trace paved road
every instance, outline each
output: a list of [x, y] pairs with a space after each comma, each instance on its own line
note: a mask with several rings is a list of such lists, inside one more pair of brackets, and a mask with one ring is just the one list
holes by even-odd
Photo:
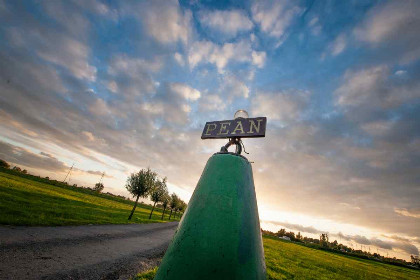
[[16, 227], [0, 226], [0, 279], [127, 279], [146, 266], [156, 265], [166, 249], [177, 227], [177, 221], [172, 223], [152, 224], [118, 225], [67, 226], [63, 227]]

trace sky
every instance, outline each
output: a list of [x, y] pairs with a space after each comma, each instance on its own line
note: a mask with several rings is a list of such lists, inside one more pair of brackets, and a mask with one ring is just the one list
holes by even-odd
[[169, 189], [188, 201], [209, 157], [225, 144], [226, 140], [200, 140], [205, 121], [232, 119], [236, 109], [246, 109], [251, 117], [267, 116], [266, 138], [243, 140], [252, 164], [262, 229], [275, 231], [284, 228], [313, 237], [328, 231], [330, 238], [353, 247], [407, 259], [412, 254], [419, 255], [420, 241], [420, 30], [420, 1], [136, 1], [69, 0], [65, 1], [0, 1], [0, 158], [27, 169], [32, 173], [62, 180], [73, 163], [74, 167], [69, 180], [71, 184], [93, 186], [105, 171], [104, 190], [129, 197], [124, 185], [130, 173], [149, 167], [168, 179]]

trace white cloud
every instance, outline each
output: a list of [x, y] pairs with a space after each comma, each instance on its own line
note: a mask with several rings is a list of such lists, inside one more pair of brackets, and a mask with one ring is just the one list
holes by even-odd
[[107, 87], [111, 92], [116, 93], [117, 93], [118, 89], [118, 86], [116, 82], [114, 81], [110, 81], [107, 86]]
[[344, 83], [335, 91], [336, 99], [336, 103], [340, 106], [361, 106], [373, 108], [376, 107], [389, 108], [398, 106], [410, 100], [420, 97], [420, 84], [417, 80], [410, 81], [404, 84], [395, 83], [389, 78], [390, 74], [389, 67], [383, 65], [357, 71], [347, 71], [344, 76]]
[[95, 137], [94, 136], [91, 132], [87, 131], [82, 131], [82, 134], [87, 140], [93, 142], [91, 141], [95, 141]]
[[174, 55], [174, 58], [179, 65], [184, 66], [185, 64], [184, 58], [183, 57], [180, 53], [176, 52]]
[[161, 1], [154, 1], [143, 3], [135, 7], [128, 7], [128, 13], [135, 13], [143, 21], [146, 32], [151, 36], [161, 43], [166, 44], [179, 42], [187, 43], [189, 39], [191, 31], [192, 12], [188, 10], [182, 11], [177, 0], [170, 0]]
[[140, 58], [130, 57], [126, 55], [115, 55], [112, 59], [108, 67], [108, 72], [112, 77], [111, 87], [108, 88], [111, 90], [118, 89], [118, 93], [127, 96], [134, 97], [146, 93], [154, 93], [156, 86], [156, 84], [152, 77], [152, 75], [160, 70], [163, 65], [163, 61], [158, 58], [151, 60], [145, 60]]
[[200, 91], [186, 84], [180, 83], [166, 83], [161, 85], [156, 94], [153, 98], [141, 104], [141, 109], [146, 111], [155, 117], [161, 118], [165, 120], [165, 125], [186, 125], [188, 122], [188, 116], [192, 109], [192, 105], [200, 99], [201, 95]]
[[219, 10], [209, 11], [202, 12], [200, 16], [200, 20], [201, 24], [211, 29], [224, 34], [230, 37], [236, 36], [239, 32], [252, 30], [253, 24], [244, 11], [238, 10], [223, 11]]
[[279, 38], [284, 35], [286, 30], [290, 25], [295, 16], [298, 15], [301, 10], [299, 7], [295, 6], [293, 2], [285, 1], [255, 1], [251, 8], [253, 20], [260, 25], [261, 30], [267, 34], [272, 37]]
[[363, 124], [361, 127], [364, 131], [372, 135], [383, 135], [387, 133], [392, 127], [394, 122], [381, 120], [379, 121], [374, 121]]
[[224, 110], [226, 106], [226, 104], [219, 95], [213, 94], [206, 94], [200, 99], [199, 108], [200, 111], [217, 111]]
[[191, 100], [194, 101], [200, 98], [201, 94], [197, 89], [192, 88], [189, 86], [184, 84], [178, 83], [174, 83], [170, 84], [170, 89], [181, 97], [187, 100]]
[[403, 76], [407, 74], [407, 71], [403, 70], [399, 70], [395, 72], [395, 75], [399, 76]]
[[420, 208], [409, 209], [403, 208], [394, 208], [395, 213], [396, 213], [403, 216], [411, 217], [416, 218], [420, 218]]
[[344, 34], [341, 34], [335, 39], [331, 46], [331, 52], [333, 56], [335, 56], [343, 52], [346, 47], [346, 38]]
[[96, 81], [96, 68], [88, 63], [89, 53], [89, 49], [87, 45], [80, 41], [74, 39], [70, 36], [47, 29], [26, 27], [18, 28], [7, 28], [7, 35], [15, 46], [16, 47], [24, 49], [29, 48], [37, 53], [39, 57], [47, 61], [65, 68], [69, 70], [72, 74], [78, 78], [92, 81]]
[[218, 69], [219, 73], [223, 73], [225, 68], [231, 61], [240, 62], [245, 62], [253, 64], [259, 67], [263, 66], [265, 59], [265, 52], [256, 52], [252, 50], [250, 42], [245, 40], [242, 40], [236, 43], [228, 43], [221, 45], [216, 44], [209, 41], [198, 41], [193, 44], [189, 50], [188, 59], [191, 68], [193, 68], [200, 63], [208, 63], [215, 64]]
[[257, 92], [255, 96], [251, 99], [251, 109], [252, 115], [257, 116], [267, 116], [271, 120], [279, 121], [285, 123], [298, 119], [301, 114], [305, 108], [309, 100], [310, 93], [308, 91], [292, 90], [287, 91], [271, 92]]
[[109, 66], [108, 71], [111, 75], [115, 75], [119, 73], [123, 73], [131, 77], [135, 77], [145, 72], [157, 72], [162, 68], [163, 64], [162, 60], [156, 59], [150, 61], [139, 58], [130, 57], [125, 55], [116, 55], [112, 60]]
[[388, 49], [392, 49], [392, 51], [396, 53], [403, 63], [408, 63], [420, 58], [420, 35], [418, 27], [420, 24], [420, 15], [418, 12], [420, 9], [420, 1], [391, 1], [385, 4], [381, 2], [370, 11], [363, 23], [354, 30], [355, 37], [360, 40], [368, 43], [375, 47], [383, 46]]
[[223, 95], [226, 95], [229, 102], [233, 100], [234, 97], [247, 98], [249, 97], [249, 88], [237, 77], [233, 75], [228, 75], [224, 77], [222, 84], [221, 91]]
[[262, 68], [264, 66], [266, 59], [266, 54], [267, 53], [263, 52], [252, 51], [252, 60], [253, 64], [260, 68]]
[[321, 25], [319, 23], [319, 18], [317, 17], [315, 17], [311, 19], [308, 25], [310, 27], [311, 31], [312, 34], [316, 36], [317, 35], [319, 35], [322, 29]]

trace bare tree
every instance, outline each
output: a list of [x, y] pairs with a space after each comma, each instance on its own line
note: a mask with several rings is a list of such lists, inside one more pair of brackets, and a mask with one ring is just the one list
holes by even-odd
[[152, 190], [150, 195], [151, 197], [151, 199], [154, 203], [151, 211], [149, 217], [150, 220], [151, 218], [156, 205], [156, 203], [161, 202], [166, 194], [168, 193], [168, 190], [166, 184], [166, 179], [165, 177], [162, 181], [158, 180], [156, 180], [155, 184]]
[[128, 220], [131, 220], [137, 205], [138, 201], [140, 197], [147, 197], [154, 186], [156, 180], [157, 174], [149, 169], [143, 169], [136, 173], [132, 173], [128, 179], [127, 178], [126, 188], [136, 199], [134, 206], [129, 216]]

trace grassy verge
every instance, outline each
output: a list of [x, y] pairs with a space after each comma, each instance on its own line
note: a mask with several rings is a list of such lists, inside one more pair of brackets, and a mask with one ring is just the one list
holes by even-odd
[[[263, 238], [268, 280], [287, 279], [391, 279], [420, 279], [420, 271], [381, 263], [369, 260], [360, 259], [314, 249], [292, 243], [268, 236], [264, 236]], [[153, 278], [158, 268], [153, 269], [137, 275], [136, 280], [148, 280]]]
[[68, 225], [95, 224], [115, 224], [138, 223], [147, 223], [164, 222], [168, 221], [168, 215], [165, 214], [164, 221], [161, 220], [162, 210], [157, 208], [154, 212], [152, 219], [148, 219], [151, 208], [149, 205], [139, 204], [131, 221], [127, 220], [134, 203], [131, 201], [105, 194], [99, 194], [87, 189], [80, 188], [57, 184], [51, 184], [33, 176], [27, 175], [20, 175], [9, 172], [0, 171], [0, 224], [17, 225], [28, 225], [33, 226], [38, 225], [45, 226]]

